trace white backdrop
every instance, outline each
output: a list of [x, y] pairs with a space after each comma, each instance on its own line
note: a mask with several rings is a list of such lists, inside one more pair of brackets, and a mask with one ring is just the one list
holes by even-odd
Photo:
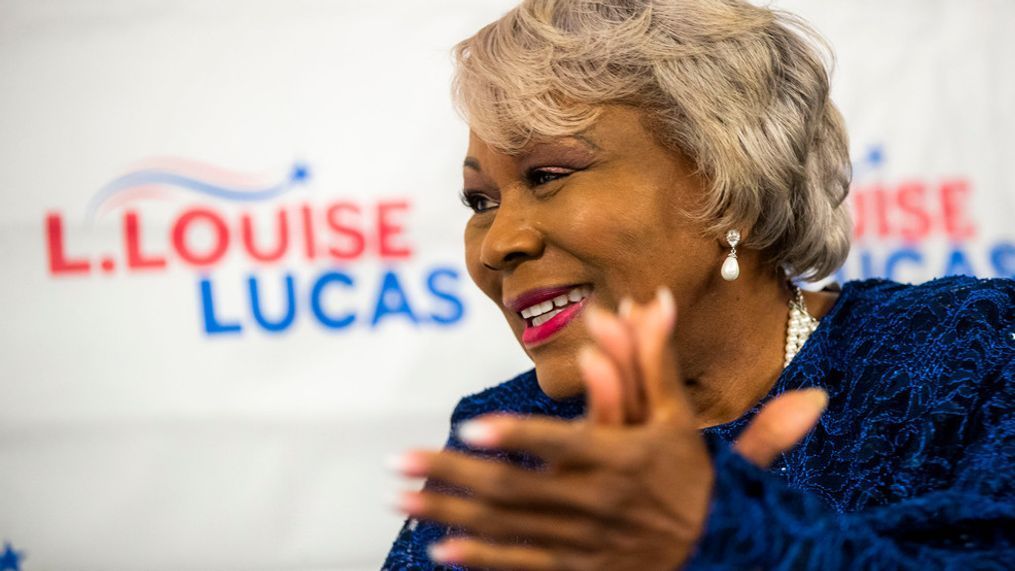
[[[384, 457], [412, 446], [440, 446], [456, 399], [524, 371], [529, 364], [491, 304], [485, 302], [464, 271], [460, 241], [467, 210], [456, 202], [466, 130], [449, 105], [450, 46], [511, 7], [513, 1], [295, 1], [7, 0], [0, 3], [0, 294], [4, 316], [0, 352], [0, 569], [377, 569], [401, 522], [383, 501], [400, 483], [383, 468]], [[1015, 277], [1015, 152], [1009, 141], [1015, 129], [1015, 4], [1004, 0], [797, 1], [777, 3], [806, 17], [829, 38], [838, 55], [833, 94], [848, 119], [856, 168], [853, 202], [857, 219], [856, 248], [839, 279], [884, 276], [916, 282], [949, 273]]]

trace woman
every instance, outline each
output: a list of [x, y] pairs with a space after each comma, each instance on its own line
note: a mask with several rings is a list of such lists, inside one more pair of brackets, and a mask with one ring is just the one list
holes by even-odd
[[801, 292], [790, 280], [817, 281], [834, 273], [847, 256], [850, 224], [843, 202], [850, 178], [844, 123], [828, 97], [827, 72], [806, 25], [792, 17], [736, 0], [531, 0], [457, 46], [457, 99], [471, 126], [463, 199], [474, 212], [465, 232], [466, 259], [471, 278], [498, 306], [536, 368], [457, 404], [446, 450], [409, 452], [398, 461], [404, 475], [429, 478], [424, 491], [404, 493], [398, 505], [409, 517], [384, 565], [388, 569], [483, 567], [505, 569], [843, 568], [1002, 569], [1013, 562], [1013, 421], [1011, 417], [1015, 286], [1010, 281], [949, 278], [914, 287], [885, 281], [850, 282], [839, 291]]

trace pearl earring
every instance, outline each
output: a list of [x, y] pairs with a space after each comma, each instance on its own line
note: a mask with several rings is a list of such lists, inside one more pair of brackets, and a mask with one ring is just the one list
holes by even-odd
[[733, 281], [737, 279], [740, 273], [739, 265], [737, 260], [736, 247], [740, 240], [741, 236], [737, 229], [731, 229], [726, 234], [726, 239], [730, 247], [730, 251], [721, 268], [721, 274], [724, 280], [729, 281]]

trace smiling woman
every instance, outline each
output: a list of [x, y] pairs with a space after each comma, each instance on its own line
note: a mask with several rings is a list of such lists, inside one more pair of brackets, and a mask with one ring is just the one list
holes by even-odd
[[826, 278], [848, 254], [849, 217], [843, 204], [850, 178], [844, 123], [828, 97], [828, 77], [814, 32], [792, 16], [736, 0], [529, 0], [457, 46], [456, 96], [471, 129], [461, 201], [474, 212], [465, 230], [465, 257], [472, 281], [498, 306], [535, 369], [459, 402], [446, 450], [407, 453], [396, 462], [402, 474], [428, 478], [424, 491], [404, 493], [398, 507], [410, 516], [385, 563], [389, 570], [468, 566], [511, 569], [838, 568], [1002, 568], [1011, 543], [1014, 345], [1001, 332], [1015, 328], [1015, 288], [1010, 281], [954, 278], [913, 286], [873, 280], [804, 293], [795, 282]]

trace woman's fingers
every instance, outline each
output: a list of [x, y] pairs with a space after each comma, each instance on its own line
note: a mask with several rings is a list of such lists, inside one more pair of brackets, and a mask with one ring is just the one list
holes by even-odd
[[444, 564], [454, 564], [472, 568], [523, 570], [565, 570], [592, 569], [593, 565], [588, 556], [578, 551], [556, 549], [552, 550], [533, 546], [495, 544], [468, 538], [455, 538], [431, 545], [428, 554], [433, 561]]
[[590, 305], [586, 310], [585, 324], [598, 349], [610, 360], [619, 380], [623, 417], [622, 422], [639, 423], [645, 419], [645, 398], [642, 384], [638, 382], [635, 355], [635, 345], [632, 332], [625, 322], [606, 310]]
[[582, 378], [586, 386], [586, 396], [588, 410], [587, 417], [593, 424], [615, 426], [623, 424], [625, 416], [624, 405], [624, 386], [619, 373], [615, 364], [598, 349], [592, 346], [588, 346], [581, 349], [579, 356], [579, 365]]
[[629, 312], [628, 320], [634, 332], [636, 348], [636, 359], [644, 388], [649, 415], [656, 418], [677, 419], [681, 422], [693, 424], [694, 412], [684, 390], [678, 361], [671, 344], [671, 338], [676, 319], [676, 307], [671, 291], [664, 287], [658, 290], [656, 297], [652, 302], [641, 306], [635, 305]]
[[552, 464], [562, 467], [588, 467], [603, 466], [624, 470], [637, 463], [644, 455], [644, 443], [629, 430], [622, 427], [597, 427], [588, 423], [571, 421], [541, 416], [520, 417], [503, 414], [489, 414], [471, 420], [459, 426], [457, 433], [462, 441], [474, 447], [531, 453]]
[[515, 509], [492, 504], [472, 498], [451, 496], [437, 493], [407, 491], [402, 494], [398, 501], [398, 509], [409, 516], [439, 522], [465, 530], [471, 534], [495, 540], [514, 541], [523, 538], [542, 542], [588, 549], [602, 543], [600, 526], [592, 518], [583, 518], [563, 514], [558, 511], [540, 511]]
[[[454, 451], [431, 452], [417, 451], [402, 458], [400, 469], [404, 475], [419, 477], [425, 476], [470, 491], [476, 498], [491, 506], [499, 506], [516, 510], [527, 508], [541, 511], [554, 510], [570, 513], [584, 513], [596, 516], [604, 514], [602, 489], [610, 483], [577, 471], [566, 471], [553, 474], [519, 468], [501, 461], [485, 459]], [[434, 517], [448, 523], [460, 523], [439, 517]], [[434, 505], [443, 506], [435, 498]], [[463, 504], [451, 503], [456, 508]], [[471, 515], [463, 512], [460, 517]]]
[[817, 388], [809, 388], [784, 393], [766, 404], [751, 422], [734, 445], [735, 450], [752, 463], [762, 468], [767, 468], [783, 452], [792, 448], [814, 427], [827, 405], [828, 397], [824, 390]]

